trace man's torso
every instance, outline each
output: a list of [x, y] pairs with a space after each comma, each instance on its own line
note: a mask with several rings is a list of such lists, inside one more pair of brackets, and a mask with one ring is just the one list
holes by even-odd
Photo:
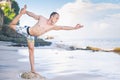
[[48, 19], [47, 19], [44, 17], [40, 17], [40, 18], [36, 24], [30, 28], [30, 34], [34, 36], [39, 36], [47, 32], [53, 28], [53, 26], [52, 25], [48, 25]]

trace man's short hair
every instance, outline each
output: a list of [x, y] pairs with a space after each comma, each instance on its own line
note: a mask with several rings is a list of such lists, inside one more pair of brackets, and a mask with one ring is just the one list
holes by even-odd
[[50, 15], [50, 17], [55, 15], [56, 14], [60, 15], [56, 12], [52, 12]]

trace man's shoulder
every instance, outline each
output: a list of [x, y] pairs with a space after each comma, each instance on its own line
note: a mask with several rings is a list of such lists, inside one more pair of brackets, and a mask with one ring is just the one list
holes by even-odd
[[41, 19], [44, 19], [49, 20], [47, 18], [41, 15], [40, 16]]

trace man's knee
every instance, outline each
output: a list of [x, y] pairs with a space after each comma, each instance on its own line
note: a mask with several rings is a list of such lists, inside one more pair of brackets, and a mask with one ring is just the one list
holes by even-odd
[[30, 51], [34, 51], [34, 44], [33, 43], [29, 43], [28, 47]]
[[33, 51], [34, 49], [34, 47], [32, 46], [27, 47], [29, 48], [29, 50]]

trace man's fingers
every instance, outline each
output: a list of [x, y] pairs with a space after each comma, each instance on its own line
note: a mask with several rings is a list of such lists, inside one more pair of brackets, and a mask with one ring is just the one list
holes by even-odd
[[27, 5], [24, 5], [25, 10], [27, 7]]
[[84, 26], [79, 24], [76, 26], [82, 27]]
[[79, 26], [83, 27], [85, 26], [81, 25]]

